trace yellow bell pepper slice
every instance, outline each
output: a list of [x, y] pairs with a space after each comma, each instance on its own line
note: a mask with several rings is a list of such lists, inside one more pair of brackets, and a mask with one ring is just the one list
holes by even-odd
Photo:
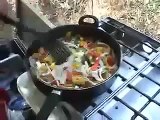
[[48, 64], [52, 64], [53, 60], [51, 56], [49, 54], [48, 56], [44, 58], [44, 62], [47, 62]]
[[55, 67], [55, 63], [53, 63], [50, 65], [50, 69], [53, 70]]
[[85, 81], [86, 81], [84, 77], [80, 75], [75, 75], [77, 76], [72, 76], [72, 82], [76, 85], [85, 85]]
[[77, 69], [80, 68], [81, 64], [80, 66], [80, 63], [73, 63], [72, 66], [73, 69]]
[[83, 38], [80, 38], [80, 44], [79, 42], [80, 47], [84, 47], [88, 44], [87, 43]]

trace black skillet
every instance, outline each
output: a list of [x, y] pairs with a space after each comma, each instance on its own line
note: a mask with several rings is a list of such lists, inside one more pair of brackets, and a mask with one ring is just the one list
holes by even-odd
[[[46, 84], [37, 78], [36, 74], [30, 69], [30, 72], [33, 79], [32, 79], [36, 87], [43, 93], [47, 96], [47, 97], [40, 111], [37, 116], [37, 120], [46, 120], [52, 111], [55, 106], [61, 101], [65, 101], [71, 103], [75, 102], [76, 101], [84, 101], [88, 99], [91, 99], [101, 94], [111, 87], [111, 86], [114, 82], [115, 79], [113, 79], [118, 70], [110, 77], [104, 81], [94, 86], [87, 88], [71, 90], [72, 89], [64, 89], [56, 87], [51, 86]], [[118, 68], [119, 68], [121, 60], [121, 50], [119, 45], [114, 38], [112, 38], [109, 34], [98, 28], [99, 27], [99, 23], [98, 19], [94, 16], [90, 15], [84, 15], [86, 16], [82, 16], [79, 20], [79, 24], [69, 25], [59, 26], [53, 29], [52, 29], [45, 33], [42, 34], [48, 37], [48, 39], [44, 41], [49, 45], [52, 44], [54, 40], [65, 36], [65, 34], [69, 31], [71, 31], [76, 34], [79, 34], [85, 37], [87, 36], [92, 37], [96, 40], [100, 40], [104, 43], [110, 46], [113, 50], [115, 54]], [[37, 52], [40, 47], [44, 45], [38, 40], [34, 40], [28, 49], [26, 53], [27, 58], [29, 58], [33, 53]], [[87, 18], [91, 18], [94, 22], [92, 23], [83, 21]]]
[[[33, 78], [34, 79], [32, 79], [34, 83], [40, 91], [44, 93], [47, 97], [47, 98], [42, 107], [40, 111], [37, 116], [37, 119], [40, 120], [44, 119], [43, 120], [47, 119], [53, 109], [57, 104], [58, 102], [62, 101], [66, 101], [70, 103], [71, 103], [78, 100], [81, 101], [83, 100], [84, 102], [86, 99], [90, 99], [102, 93], [111, 87], [111, 86], [114, 82], [114, 79], [112, 79], [116, 73], [117, 71], [111, 76], [111, 77], [104, 81], [96, 85], [89, 88], [79, 89], [75, 90], [63, 89], [50, 86], [37, 79], [35, 73], [34, 75], [32, 71], [31, 74]], [[71, 31], [76, 34], [76, 33], [81, 35], [83, 36], [87, 36], [94, 37], [92, 38], [99, 40], [103, 40], [100, 42], [103, 42], [109, 45], [113, 50], [115, 54], [117, 61], [118, 68], [119, 68], [121, 59], [121, 52], [119, 44], [107, 33], [103, 31], [98, 28], [99, 23], [97, 18], [93, 16], [89, 15], [85, 15], [79, 19], [79, 24], [71, 25], [66, 25], [57, 27], [51, 30], [47, 33], [50, 39], [48, 39], [47, 43], [49, 44], [56, 39], [65, 36], [66, 32]], [[38, 41], [33, 41], [32, 45], [29, 47], [27, 53], [27, 57], [31, 56], [34, 52], [36, 52], [41, 45], [40, 44]], [[94, 20], [94, 23], [90, 23], [86, 22], [83, 21], [87, 18], [90, 18]]]

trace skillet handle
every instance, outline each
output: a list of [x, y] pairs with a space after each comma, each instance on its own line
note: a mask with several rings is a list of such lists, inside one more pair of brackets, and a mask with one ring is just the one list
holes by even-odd
[[46, 98], [39, 112], [36, 117], [36, 120], [47, 120], [50, 114], [55, 107], [61, 100], [61, 91], [55, 90], [53, 90]]
[[[63, 111], [62, 112], [62, 113], [57, 114], [60, 115], [64, 113], [67, 119], [68, 120], [83, 120], [83, 116], [74, 108], [69, 104], [65, 102], [63, 102], [61, 101], [61, 97], [62, 91], [55, 90], [54, 89], [50, 95], [46, 97], [46, 99], [39, 112], [37, 115], [36, 120], [47, 120], [52, 111], [55, 107], [55, 106]], [[61, 119], [60, 120], [65, 120], [63, 119], [65, 118]], [[61, 116], [59, 117], [61, 118]]]
[[[80, 18], [78, 23], [80, 24], [78, 25], [83, 25], [92, 26], [97, 28], [99, 25], [99, 21], [95, 16], [91, 15], [85, 15]], [[83, 21], [86, 19], [88, 19], [88, 18], [93, 20], [95, 22], [92, 23]]]

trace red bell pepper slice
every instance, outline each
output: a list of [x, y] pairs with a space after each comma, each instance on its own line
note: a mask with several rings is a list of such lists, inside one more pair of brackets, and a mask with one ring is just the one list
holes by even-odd
[[107, 57], [107, 61], [106, 61], [109, 66], [113, 66], [115, 63], [114, 59], [111, 55]]
[[95, 64], [92, 66], [91, 65], [91, 70], [94, 71], [98, 69], [99, 68], [99, 64], [100, 60], [101, 57], [100, 57], [96, 58]]
[[71, 81], [72, 83], [72, 72], [67, 71], [67, 81]]

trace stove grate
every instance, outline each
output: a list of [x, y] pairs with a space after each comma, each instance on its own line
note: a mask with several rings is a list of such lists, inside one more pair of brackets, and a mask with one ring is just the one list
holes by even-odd
[[[97, 105], [96, 100], [93, 109], [92, 109], [85, 114], [84, 113], [84, 118], [87, 120], [92, 120], [96, 119], [101, 120], [118, 120], [112, 116], [116, 116], [116, 113], [112, 113], [108, 112], [109, 110], [118, 109], [117, 105], [114, 109], [113, 104], [114, 103], [126, 107], [125, 109], [127, 109], [129, 113], [128, 117], [132, 120], [139, 119], [137, 120], [142, 119], [149, 120], [151, 116], [146, 115], [145, 110], [149, 105], [153, 104], [159, 106], [160, 106], [160, 102], [154, 99], [160, 94], [160, 84], [153, 75], [149, 72], [149, 74], [145, 73], [147, 69], [152, 67], [152, 70], [151, 69], [149, 70], [151, 71], [154, 69], [156, 68], [160, 76], [160, 65], [154, 62], [160, 60], [160, 53], [158, 49], [157, 50], [157, 46], [160, 46], [160, 43], [156, 41], [152, 40], [153, 41], [146, 41], [148, 42], [139, 39], [135, 39], [137, 40], [137, 44], [133, 45], [132, 46], [125, 42], [124, 38], [121, 40], [115, 37], [114, 35], [114, 38], [116, 38], [118, 43], [119, 43], [122, 48], [122, 50], [125, 49], [122, 54], [123, 56], [122, 60], [122, 64], [125, 63], [129, 66], [131, 66], [128, 68], [135, 72], [128, 78], [126, 78], [126, 76], [120, 73], [119, 73], [114, 77], [118, 78], [117, 77], [121, 78], [122, 83], [115, 89], [113, 90], [111, 89], [107, 91], [110, 94], [102, 97], [104, 98]], [[122, 93], [126, 88], [133, 91], [137, 92], [138, 95], [142, 96], [145, 100], [143, 104], [139, 109], [133, 107], [133, 105], [126, 102], [123, 97], [118, 97], [118, 95]], [[154, 94], [151, 96], [145, 93], [145, 90], [141, 89], [138, 88], [138, 85], [134, 85], [131, 83], [135, 82], [138, 78], [142, 78], [148, 79], [148, 83], [153, 84], [151, 85], [156, 86]], [[145, 63], [140, 67], [133, 63], [127, 59], [124, 58], [129, 55], [128, 50], [132, 54], [131, 57], [134, 53], [135, 54], [142, 58]], [[152, 49], [151, 53], [142, 52], [136, 47], [140, 45], [146, 45], [147, 47]], [[115, 35], [115, 30], [124, 28], [123, 29], [118, 31], [125, 31], [125, 27], [123, 24], [122, 26], [118, 25], [119, 27], [112, 28], [113, 31], [106, 31], [111, 34], [114, 32]], [[112, 104], [108, 111], [104, 109], [107, 109], [106, 106], [110, 106], [110, 104]], [[152, 42], [156, 43], [157, 44], [152, 44]], [[107, 22], [104, 24], [108, 24], [108, 20]], [[110, 26], [112, 24], [109, 24], [109, 28]], [[105, 25], [105, 29], [106, 27], [108, 25]], [[125, 117], [122, 119], [126, 119]], [[141, 79], [140, 82], [142, 81]]]
[[[94, 100], [92, 102], [88, 108], [83, 113], [84, 119], [89, 120], [126, 120], [130, 119], [133, 120], [137, 119], [138, 120], [143, 119], [148, 120], [152, 119], [146, 111], [152, 108], [157, 109], [156, 114], [160, 107], [160, 101], [157, 100], [160, 98], [160, 61], [160, 43], [126, 26], [108, 17], [108, 20], [102, 22], [103, 24], [99, 26], [105, 31], [112, 35], [117, 41], [120, 45], [122, 50], [122, 60], [121, 65], [119, 69], [119, 73], [113, 77], [118, 81], [118, 82], [112, 86], [109, 90]], [[160, 120], [153, 112], [154, 116], [153, 120]], [[25, 52], [26, 48], [24, 46], [20, 46]], [[133, 101], [131, 98], [132, 97], [139, 100]], [[138, 104], [133, 104], [134, 101]]]

